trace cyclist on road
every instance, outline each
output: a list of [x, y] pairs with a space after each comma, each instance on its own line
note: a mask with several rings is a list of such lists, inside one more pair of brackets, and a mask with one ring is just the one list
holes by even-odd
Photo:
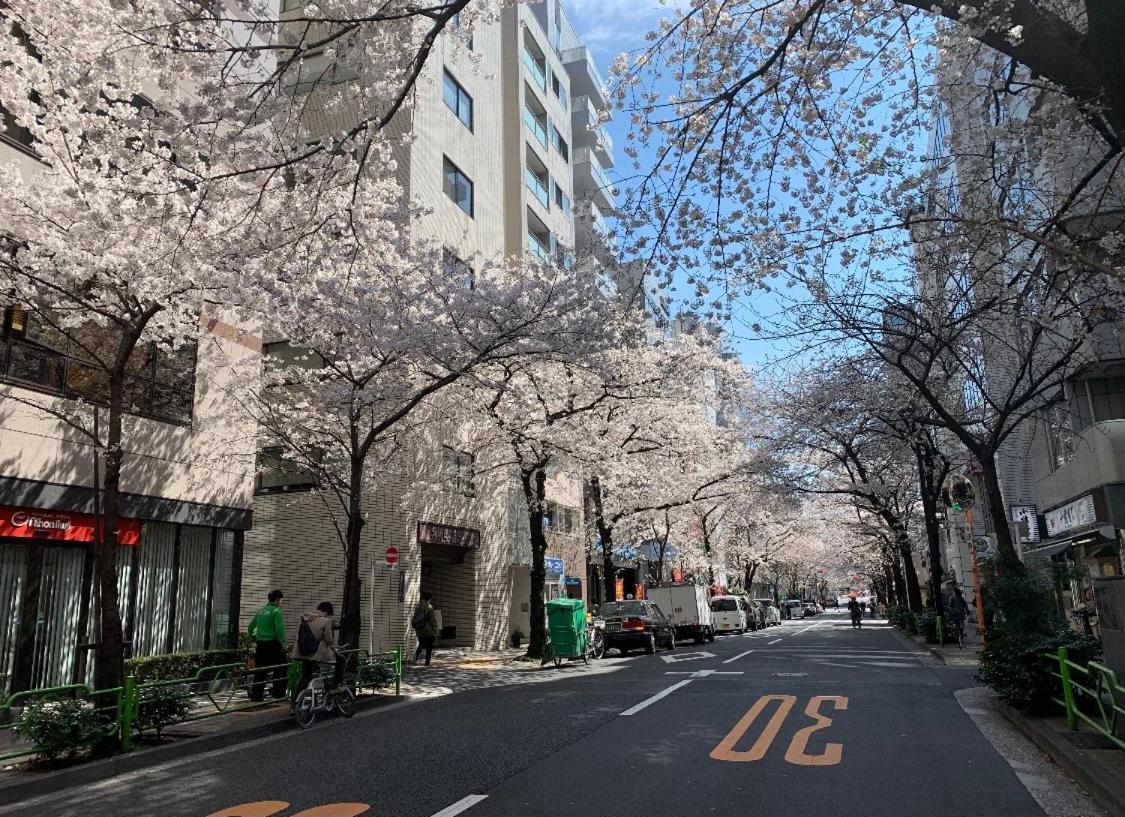
[[862, 607], [856, 597], [852, 596], [849, 601], [847, 607], [848, 608], [853, 626], [858, 626], [858, 624], [862, 618]]
[[959, 634], [963, 635], [965, 624], [969, 611], [968, 605], [962, 594], [960, 588], [953, 588], [953, 595], [947, 606], [950, 621], [954, 626]]

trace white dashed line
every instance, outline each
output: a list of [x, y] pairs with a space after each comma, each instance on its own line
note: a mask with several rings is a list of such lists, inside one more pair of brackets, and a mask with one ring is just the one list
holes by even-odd
[[721, 663], [726, 664], [731, 663], [750, 654], [754, 652], [754, 650], [748, 650], [730, 658], [725, 660]]
[[454, 817], [460, 814], [484, 800], [487, 799], [487, 795], [473, 794], [475, 795], [469, 795], [431, 816], [434, 817]]
[[[678, 689], [687, 685], [691, 682], [690, 678], [678, 682], [636, 705], [620, 713], [620, 716], [631, 716], [662, 699]], [[433, 816], [438, 817], [438, 815]]]
[[778, 643], [784, 639], [779, 638], [769, 642], [768, 643], [767, 645], [772, 645]]

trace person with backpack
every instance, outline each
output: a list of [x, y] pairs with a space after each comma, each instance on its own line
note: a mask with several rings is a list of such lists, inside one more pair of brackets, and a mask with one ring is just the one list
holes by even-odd
[[430, 665], [433, 650], [437, 634], [437, 619], [430, 592], [423, 592], [421, 600], [415, 608], [411, 620], [411, 626], [418, 638], [418, 645], [415, 655], [415, 663], [425, 650], [425, 665]]
[[275, 700], [285, 699], [288, 675], [288, 669], [284, 646], [285, 637], [284, 618], [281, 607], [285, 595], [279, 588], [269, 592], [267, 597], [268, 603], [256, 613], [249, 623], [248, 632], [255, 643], [255, 670], [249, 696], [251, 701], [262, 702], [271, 674], [273, 678], [271, 694]]
[[320, 603], [314, 611], [302, 616], [291, 655], [293, 659], [299, 660], [301, 664], [301, 677], [298, 686], [294, 691], [294, 700], [299, 693], [305, 689], [316, 675], [322, 663], [332, 663], [336, 665], [336, 677], [333, 684], [338, 684], [342, 677], [342, 665], [333, 649], [333, 637], [332, 618], [334, 611], [333, 605], [326, 601]]

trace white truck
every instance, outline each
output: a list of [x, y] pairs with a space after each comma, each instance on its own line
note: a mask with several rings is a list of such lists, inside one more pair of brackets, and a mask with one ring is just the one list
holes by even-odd
[[715, 638], [712, 613], [705, 586], [692, 584], [677, 584], [646, 589], [647, 598], [656, 604], [673, 625], [677, 639], [691, 638], [698, 644], [705, 640], [713, 642]]

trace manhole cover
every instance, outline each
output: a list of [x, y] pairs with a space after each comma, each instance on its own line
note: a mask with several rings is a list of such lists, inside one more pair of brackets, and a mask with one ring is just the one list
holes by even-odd
[[781, 672], [777, 673], [774, 673], [774, 676], [779, 677], [803, 677], [807, 676], [807, 673], [787, 672]]

